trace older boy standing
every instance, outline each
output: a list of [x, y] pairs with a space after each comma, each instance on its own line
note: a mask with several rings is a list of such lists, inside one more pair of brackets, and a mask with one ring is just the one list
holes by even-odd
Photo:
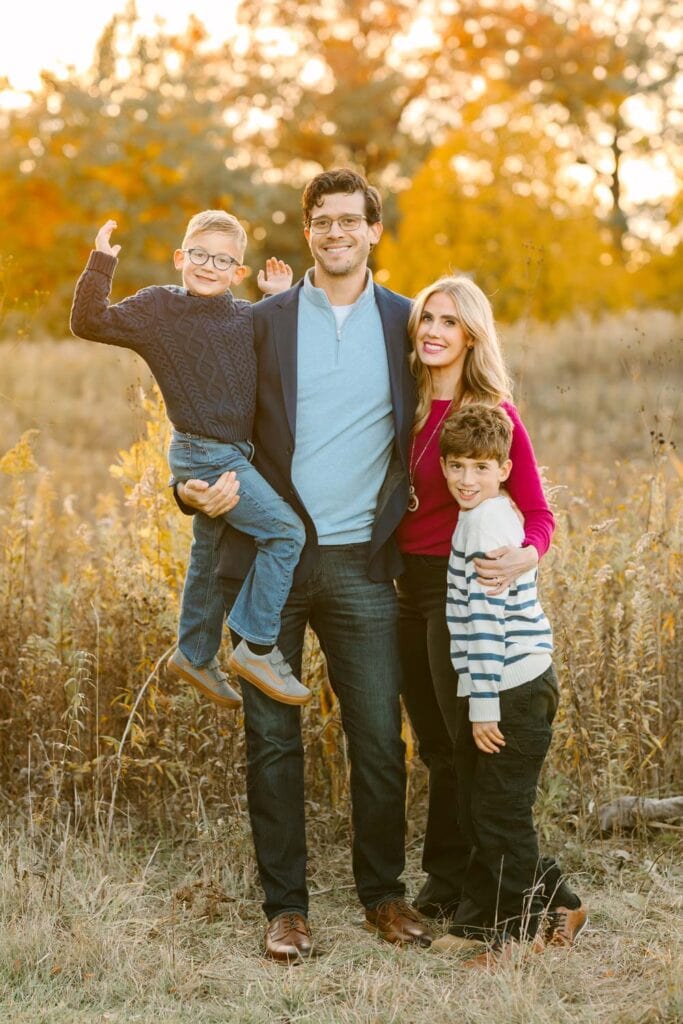
[[440, 438], [441, 465], [450, 491], [461, 508], [449, 558], [447, 612], [453, 665], [458, 675], [458, 695], [455, 713], [455, 753], [459, 795], [459, 822], [473, 849], [461, 899], [448, 935], [433, 945], [437, 949], [458, 951], [469, 939], [493, 936], [492, 948], [466, 962], [466, 966], [486, 969], [511, 958], [520, 939], [526, 938], [533, 953], [542, 951], [546, 942], [538, 927], [543, 913], [550, 908], [545, 939], [558, 945], [570, 945], [587, 920], [579, 898], [567, 887], [553, 858], [541, 858], [532, 813], [539, 776], [552, 736], [551, 725], [560, 699], [552, 663], [552, 632], [537, 598], [535, 570], [519, 577], [502, 595], [492, 596], [477, 579], [473, 560], [496, 547], [522, 545], [524, 529], [508, 498], [498, 493], [511, 468], [512, 422], [503, 408], [471, 403], [447, 419]]

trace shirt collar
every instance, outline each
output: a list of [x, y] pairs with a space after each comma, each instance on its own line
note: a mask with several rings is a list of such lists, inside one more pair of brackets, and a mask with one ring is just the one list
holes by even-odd
[[[321, 308], [333, 309], [326, 292], [322, 289], [314, 285], [313, 280], [314, 268], [309, 268], [306, 272], [303, 279], [303, 295], [307, 301]], [[352, 305], [352, 309], [359, 308], [374, 301], [374, 283], [372, 273], [368, 267], [365, 287], [357, 299]]]

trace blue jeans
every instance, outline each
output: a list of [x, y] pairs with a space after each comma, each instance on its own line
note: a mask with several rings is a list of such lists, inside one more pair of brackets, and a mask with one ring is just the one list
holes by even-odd
[[178, 646], [194, 666], [204, 666], [216, 655], [221, 643], [224, 615], [223, 595], [215, 573], [224, 520], [254, 539], [256, 550], [255, 560], [235, 600], [228, 622], [232, 629], [247, 640], [259, 644], [275, 644], [279, 632], [281, 613], [291, 587], [293, 574], [305, 541], [305, 529], [299, 517], [251, 465], [253, 447], [250, 442], [225, 443], [195, 435], [174, 431], [169, 450], [169, 464], [175, 480], [201, 479], [212, 485], [224, 471], [234, 470], [240, 483], [238, 504], [223, 516], [213, 519], [199, 512], [193, 518], [193, 543], [182, 597]]
[[[372, 908], [385, 899], [405, 894], [400, 877], [404, 867], [405, 829], [405, 749], [401, 738], [400, 689], [396, 596], [391, 582], [372, 582], [367, 575], [368, 544], [321, 546], [317, 566], [307, 581], [293, 587], [283, 611], [279, 647], [297, 675], [301, 670], [302, 650], [307, 623], [315, 631], [325, 656], [330, 682], [338, 699], [348, 747], [352, 809], [352, 866], [358, 894], [363, 906]], [[261, 884], [265, 892], [264, 911], [269, 919], [287, 910], [307, 915], [304, 759], [299, 708], [276, 703], [251, 686], [243, 689], [247, 752], [247, 790], [250, 817]], [[229, 607], [240, 583], [224, 579], [226, 603]]]

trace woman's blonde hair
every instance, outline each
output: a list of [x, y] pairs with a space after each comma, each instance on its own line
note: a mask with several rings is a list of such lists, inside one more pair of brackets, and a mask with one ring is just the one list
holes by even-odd
[[449, 296], [454, 303], [457, 319], [463, 330], [469, 347], [466, 353], [460, 385], [453, 397], [455, 408], [475, 401], [494, 406], [511, 399], [511, 386], [500, 347], [490, 302], [480, 288], [465, 276], [444, 276], [420, 291], [414, 300], [408, 324], [408, 331], [413, 347], [410, 357], [410, 365], [417, 382], [417, 405], [413, 433], [419, 433], [428, 418], [433, 398], [433, 388], [429, 369], [420, 361], [415, 348], [416, 336], [425, 305], [432, 295], [439, 293]]

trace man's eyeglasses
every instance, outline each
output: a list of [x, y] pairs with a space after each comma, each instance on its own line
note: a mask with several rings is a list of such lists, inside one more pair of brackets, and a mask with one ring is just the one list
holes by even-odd
[[240, 262], [229, 254], [211, 254], [200, 248], [194, 248], [181, 251], [187, 254], [191, 262], [195, 265], [202, 266], [206, 264], [210, 258], [215, 269], [223, 272], [229, 270], [233, 265], [238, 267], [241, 266]]
[[323, 216], [314, 218], [310, 221], [310, 228], [313, 233], [321, 234], [329, 232], [333, 224], [336, 222], [343, 231], [354, 231], [358, 229], [363, 221], [367, 221], [366, 217], [362, 215], [352, 214], [345, 214], [336, 218], [332, 218]]

